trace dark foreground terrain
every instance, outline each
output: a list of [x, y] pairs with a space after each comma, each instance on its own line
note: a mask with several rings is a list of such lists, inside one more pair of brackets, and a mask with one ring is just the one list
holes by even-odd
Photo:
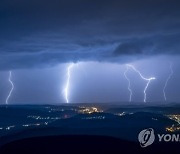
[[[179, 154], [180, 142], [157, 142], [157, 134], [179, 134], [180, 130], [180, 106], [175, 105], [165, 106], [128, 106], [106, 105], [102, 104], [94, 105], [75, 104], [77, 105], [67, 105], [63, 106], [49, 105], [22, 105], [0, 106], [0, 154], [8, 153], [17, 154], [21, 153], [26, 154], [43, 154], [48, 153], [52, 154], [57, 153], [84, 153], [82, 154], [91, 153], [130, 153], [134, 154], [138, 153], [148, 153], [152, 154], [155, 153], [164, 154], [169, 153], [173, 154], [177, 153]], [[155, 142], [150, 146], [142, 149], [138, 140], [138, 135], [143, 129], [153, 128], [156, 138]]]
[[117, 139], [118, 138], [99, 136], [80, 136], [77, 135], [73, 136], [56, 136], [42, 137], [38, 137], [20, 140], [9, 143], [1, 147], [0, 152], [0, 154], [12, 154], [17, 153], [17, 154], [21, 153], [26, 154], [41, 154], [50, 153], [48, 154], [58, 153], [62, 154], [67, 153], [100, 153], [139, 153], [145, 153], [149, 154], [158, 153], [167, 154], [165, 153], [170, 153], [174, 154], [179, 153], [179, 144], [172, 143], [167, 146], [167, 143], [156, 144], [152, 145], [149, 147], [145, 148], [141, 148], [139, 144], [137, 142], [133, 142]]

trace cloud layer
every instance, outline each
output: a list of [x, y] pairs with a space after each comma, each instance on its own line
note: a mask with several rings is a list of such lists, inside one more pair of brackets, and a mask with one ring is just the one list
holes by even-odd
[[163, 54], [175, 55], [180, 53], [180, 11], [179, 6], [180, 2], [177, 0], [159, 0], [155, 1], [149, 0], [143, 1], [145, 0], [123, 0], [119, 1], [115, 0], [99, 0], [95, 1], [83, 0], [33, 0], [29, 1], [19, 0], [1, 0], [0, 5], [0, 69], [6, 69], [32, 67], [41, 66], [74, 61], [85, 61], [89, 60], [106, 61], [112, 61], [125, 62], [140, 56], [151, 56], [159, 54]]

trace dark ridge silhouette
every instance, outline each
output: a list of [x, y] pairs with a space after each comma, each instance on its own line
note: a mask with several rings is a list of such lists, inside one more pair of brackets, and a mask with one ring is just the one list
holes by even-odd
[[15, 154], [15, 153], [19, 154], [23, 153], [24, 154], [49, 154], [60, 153], [58, 154], [81, 153], [85, 154], [88, 153], [99, 153], [97, 154], [104, 153], [135, 153], [147, 153], [145, 154], [161, 153], [165, 154], [168, 153], [172, 153], [174, 154], [179, 153], [179, 143], [175, 144], [176, 143], [168, 143], [168, 147], [166, 143], [155, 143], [152, 145], [146, 148], [141, 148], [139, 144], [139, 143], [122, 140], [115, 138], [111, 137], [99, 136], [75, 135], [69, 135], [67, 136], [58, 136], [38, 137], [25, 139], [12, 142], [5, 145], [0, 149], [0, 154]]

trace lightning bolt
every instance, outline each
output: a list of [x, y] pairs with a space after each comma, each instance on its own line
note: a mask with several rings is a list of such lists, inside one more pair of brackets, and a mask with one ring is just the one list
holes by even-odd
[[8, 104], [9, 98], [10, 98], [13, 91], [14, 87], [13, 81], [11, 80], [12, 76], [12, 71], [9, 71], [9, 77], [8, 81], [10, 82], [11, 86], [11, 88], [8, 95], [6, 99], [6, 104]]
[[150, 83], [152, 82], [150, 81], [157, 79], [155, 77], [147, 78], [144, 77], [139, 70], [136, 69], [133, 65], [127, 64], [128, 67], [132, 68], [135, 72], [139, 74], [139, 75], [143, 80], [147, 81], [147, 83], [144, 90], [144, 102], [146, 102], [147, 98], [147, 93], [146, 92], [148, 88]]
[[132, 95], [131, 84], [130, 80], [127, 75], [128, 69], [129, 71], [129, 66], [126, 66], [126, 71], [125, 69], [124, 75], [126, 79], [128, 82], [128, 89], [130, 94], [129, 98], [129, 102], [133, 101], [132, 100]]
[[173, 73], [172, 63], [170, 63], [170, 73], [165, 83], [165, 85], [163, 89], [164, 96], [164, 100], [167, 101], [166, 92], [165, 91], [168, 83], [172, 76], [174, 72]]
[[64, 92], [66, 103], [69, 103], [69, 92], [70, 82], [71, 74], [71, 70], [74, 66], [73, 62], [72, 64], [69, 65], [67, 69], [67, 80], [66, 85], [64, 91]]

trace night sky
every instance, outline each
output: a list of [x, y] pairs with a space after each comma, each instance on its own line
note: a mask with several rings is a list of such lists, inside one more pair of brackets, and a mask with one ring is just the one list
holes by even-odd
[[[12, 79], [15, 87], [9, 100], [9, 104], [19, 103], [22, 104], [36, 103], [40, 104], [47, 103], [66, 103], [64, 96], [63, 90], [67, 80], [67, 69], [71, 62], [75, 64], [71, 72], [69, 92], [69, 101], [72, 103], [108, 103], [115, 102], [120, 104], [129, 101], [128, 83], [124, 75], [126, 68], [126, 64], [132, 64], [146, 77], [157, 77], [149, 85], [147, 92], [147, 103], [155, 102], [159, 103], [180, 102], [180, 73], [179, 69], [180, 63], [180, 0], [79, 0], [0, 0], [0, 104], [5, 104], [5, 101], [11, 87], [8, 78], [10, 69], [12, 72]], [[127, 74], [131, 82], [131, 88], [133, 92], [132, 102], [138, 102], [143, 103], [143, 91], [147, 82], [143, 81], [137, 73], [130, 69]], [[164, 101], [163, 92], [164, 85], [170, 73], [170, 63], [172, 63], [173, 74], [166, 88], [167, 102]]]

